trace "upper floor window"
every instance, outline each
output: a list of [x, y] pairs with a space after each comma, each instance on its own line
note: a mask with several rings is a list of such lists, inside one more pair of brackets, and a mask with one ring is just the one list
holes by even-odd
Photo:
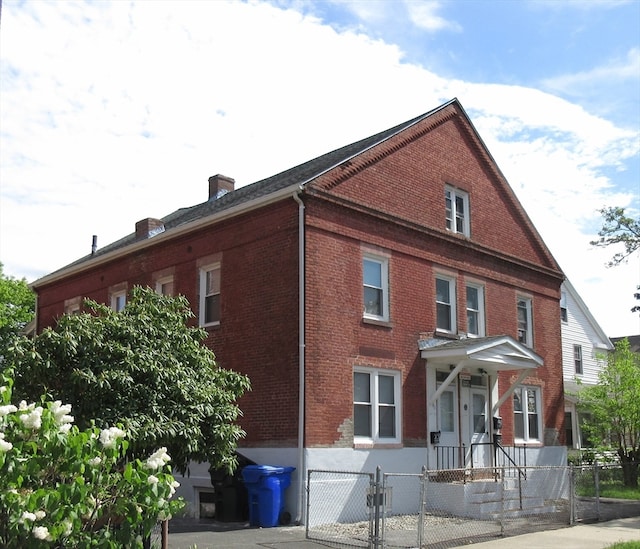
[[395, 443], [400, 441], [400, 376], [398, 372], [383, 371], [369, 368], [357, 368], [354, 372], [354, 442], [372, 442]]
[[126, 304], [126, 291], [122, 291], [114, 292], [111, 296], [111, 307], [114, 311], [118, 312], [123, 310]]
[[541, 412], [540, 408], [541, 400], [539, 387], [534, 387], [523, 386], [515, 389], [513, 396], [514, 424], [514, 438], [518, 441], [530, 442], [531, 441], [536, 442], [541, 440], [540, 436], [541, 432]]
[[472, 336], [484, 337], [485, 333], [484, 291], [484, 287], [477, 284], [467, 284], [466, 288], [467, 312], [467, 333]]
[[567, 299], [566, 292], [562, 291], [561, 294], [560, 303], [560, 307], [561, 321], [566, 323], [568, 320]]
[[384, 258], [368, 256], [363, 258], [363, 284], [364, 306], [364, 317], [372, 319], [387, 321], [389, 320], [388, 270], [388, 260]]
[[464, 234], [466, 236], [470, 236], [469, 207], [469, 195], [465, 192], [450, 186], [445, 186], [445, 193], [446, 228], [452, 232]]
[[575, 371], [576, 374], [582, 374], [583, 372], [582, 345], [574, 345], [573, 348], [574, 357]]
[[517, 302], [518, 341], [528, 346], [533, 346], [532, 314], [532, 302], [530, 298], [518, 297]]
[[169, 296], [174, 296], [174, 284], [173, 277], [164, 277], [156, 281], [156, 293], [160, 295]]
[[436, 279], [436, 326], [438, 330], [452, 333], [456, 333], [456, 304], [455, 279], [447, 277], [438, 276]]
[[65, 314], [73, 315], [74, 314], [80, 314], [81, 310], [82, 300], [83, 299], [79, 296], [66, 300], [65, 301], [64, 310]]
[[205, 266], [200, 269], [200, 289], [199, 304], [200, 326], [216, 325], [220, 323], [220, 284], [221, 272], [220, 263]]

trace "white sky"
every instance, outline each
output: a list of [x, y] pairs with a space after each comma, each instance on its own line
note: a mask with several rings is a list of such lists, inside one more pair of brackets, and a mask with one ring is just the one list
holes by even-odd
[[640, 208], [640, 2], [547, 2], [539, 0], [516, 2], [347, 1], [216, 2], [123, 1], [88, 3], [3, 1], [0, 28], [0, 259], [7, 274], [32, 281], [89, 253], [93, 233], [101, 247], [133, 231], [135, 222], [146, 217], [161, 217], [178, 208], [206, 201], [208, 176], [219, 173], [234, 177], [238, 188], [429, 111], [457, 96], [552, 252], [606, 333], [612, 337], [640, 333], [640, 316], [630, 313], [640, 276], [640, 254], [614, 270], [603, 267], [617, 249], [597, 250], [588, 245], [602, 223], [597, 208], [621, 205], [636, 217]]

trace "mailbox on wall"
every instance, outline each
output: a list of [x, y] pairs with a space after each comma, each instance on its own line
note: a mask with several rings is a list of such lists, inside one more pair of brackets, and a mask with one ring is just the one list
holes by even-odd
[[502, 428], [502, 418], [497, 416], [493, 417], [493, 429], [496, 431], [500, 431]]
[[430, 436], [431, 444], [432, 444], [436, 445], [440, 443], [440, 439], [441, 431], [432, 431], [431, 433], [430, 431]]

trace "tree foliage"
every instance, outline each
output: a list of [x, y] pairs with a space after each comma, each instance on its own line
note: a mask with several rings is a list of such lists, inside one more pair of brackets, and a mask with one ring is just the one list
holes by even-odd
[[624, 261], [634, 252], [640, 248], [640, 219], [631, 217], [625, 215], [625, 209], [620, 207], [606, 207], [599, 210], [603, 218], [603, 225], [601, 229], [598, 233], [599, 239], [591, 241], [591, 245], [602, 247], [607, 247], [611, 245], [622, 244], [624, 251], [615, 253], [611, 260], [606, 265], [610, 267], [618, 265]]
[[599, 441], [604, 448], [610, 443], [616, 451], [623, 468], [625, 485], [638, 487], [638, 471], [640, 467], [640, 356], [631, 350], [628, 339], [617, 341], [614, 351], [607, 357], [607, 365], [600, 371], [598, 385], [586, 386], [579, 393], [579, 404], [584, 414], [585, 420], [584, 428], [592, 441]]
[[236, 422], [241, 413], [236, 401], [251, 386], [245, 376], [217, 366], [214, 353], [202, 344], [206, 331], [186, 325], [193, 315], [185, 298], [161, 296], [147, 288], [135, 287], [127, 304], [120, 313], [91, 300], [85, 300], [85, 313], [62, 316], [55, 328], [45, 330], [32, 340], [22, 339], [9, 353], [16, 371], [14, 392], [18, 398], [34, 399], [45, 393], [72, 405], [79, 428], [88, 427], [93, 420], [100, 428], [120, 423], [130, 436], [129, 455], [140, 456], [162, 446], [167, 448], [176, 469], [184, 474], [191, 460], [211, 463], [213, 467], [231, 470], [236, 464], [234, 452], [237, 442], [245, 434]]
[[29, 287], [25, 279], [17, 279], [13, 277], [4, 275], [2, 263], [0, 263], [0, 356], [4, 355], [4, 351], [10, 343], [13, 338], [20, 334], [26, 325], [34, 318], [35, 310], [35, 294]]

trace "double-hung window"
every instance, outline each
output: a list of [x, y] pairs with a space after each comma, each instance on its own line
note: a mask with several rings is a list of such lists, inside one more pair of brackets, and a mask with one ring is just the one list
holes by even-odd
[[364, 318], [385, 321], [389, 321], [389, 302], [388, 279], [388, 259], [375, 256], [365, 256], [363, 259], [363, 288], [364, 310], [363, 314]]
[[456, 302], [455, 279], [438, 275], [436, 278], [436, 325], [437, 329], [445, 332], [452, 333], [456, 333]]
[[565, 323], [568, 322], [567, 296], [565, 291], [561, 291], [560, 305], [561, 321]]
[[477, 284], [467, 284], [466, 288], [467, 328], [467, 332], [469, 336], [474, 336], [483, 337], [485, 333], [484, 292], [484, 287]]
[[174, 295], [174, 282], [173, 277], [167, 277], [161, 278], [156, 281], [156, 293], [160, 295], [166, 296], [170, 296]]
[[574, 345], [573, 348], [575, 371], [576, 374], [583, 374], [583, 368], [582, 349], [582, 345]]
[[206, 266], [200, 269], [200, 295], [199, 304], [200, 326], [206, 326], [216, 325], [220, 323], [220, 292], [221, 270], [220, 263]]
[[386, 371], [367, 368], [355, 368], [354, 373], [354, 442], [367, 443], [396, 443], [400, 441], [400, 415], [401, 411], [400, 400], [400, 376], [398, 372]]
[[541, 441], [541, 413], [540, 409], [541, 401], [539, 387], [522, 386], [515, 389], [513, 396], [514, 422], [514, 437], [516, 441], [527, 442], [537, 442]]
[[469, 204], [469, 195], [465, 192], [450, 186], [445, 186], [445, 203], [446, 225], [447, 230], [457, 233], [463, 234], [470, 237]]
[[114, 311], [118, 312], [123, 310], [126, 304], [126, 291], [122, 291], [114, 292], [111, 296], [111, 307]]
[[518, 341], [532, 348], [533, 344], [532, 310], [532, 302], [530, 298], [518, 297], [517, 302]]

